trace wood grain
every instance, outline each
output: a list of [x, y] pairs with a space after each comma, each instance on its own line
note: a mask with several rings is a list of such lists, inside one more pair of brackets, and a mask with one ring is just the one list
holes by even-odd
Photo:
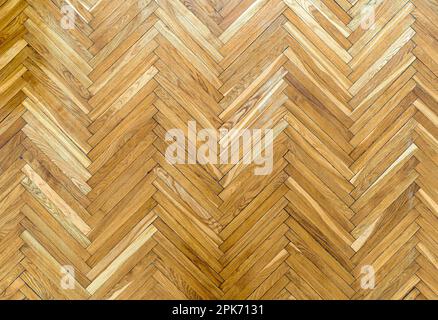
[[[376, 1], [375, 23], [364, 28], [363, 13], [367, 0], [251, 0], [247, 1], [197, 0], [71, 0], [75, 18], [73, 28], [63, 29], [63, 0], [0, 0], [0, 299], [438, 299], [438, 129], [438, 2], [434, 0], [406, 0]], [[185, 127], [189, 121], [196, 121], [200, 128], [273, 128], [275, 132], [273, 173], [266, 176], [253, 176], [253, 166], [244, 165], [242, 158], [237, 165], [173, 165], [165, 160], [167, 130]], [[376, 276], [374, 290], [361, 288], [364, 266], [373, 266]], [[64, 266], [71, 266], [75, 273], [74, 288], [62, 288]]]

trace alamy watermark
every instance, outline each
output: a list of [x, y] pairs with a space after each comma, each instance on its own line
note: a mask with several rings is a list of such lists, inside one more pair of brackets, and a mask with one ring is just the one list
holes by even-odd
[[362, 273], [361, 282], [361, 288], [365, 290], [371, 290], [375, 289], [376, 282], [375, 275], [375, 271], [373, 266], [369, 265], [366, 265], [361, 268], [361, 275]]
[[376, 11], [375, 13], [376, 7], [383, 1], [381, 0], [371, 0], [361, 8], [361, 28], [365, 30], [372, 30], [375, 28], [376, 24], [375, 17], [376, 19]]
[[71, 5], [66, 3], [61, 8], [62, 17], [60, 23], [62, 28], [66, 30], [71, 30], [75, 28], [76, 14], [75, 8]]
[[[197, 123], [189, 120], [187, 128], [187, 138], [184, 130], [176, 128], [167, 131], [165, 138], [170, 144], [167, 149], [165, 156], [167, 161], [172, 164], [198, 164], [205, 165], [209, 164], [216, 165], [236, 164], [255, 165], [254, 175], [270, 175], [273, 170], [273, 147], [274, 133], [272, 129], [222, 129], [218, 131], [214, 129], [207, 129], [197, 130]], [[383, 0], [371, 0], [360, 9], [360, 27], [365, 30], [373, 30], [376, 26], [376, 7], [381, 4]], [[74, 29], [78, 13], [72, 5], [66, 2], [60, 8], [62, 16], [60, 20], [61, 27], [66, 30]], [[375, 269], [370, 265], [366, 265], [361, 268], [360, 286], [363, 290], [375, 290], [376, 282]], [[75, 290], [76, 286], [75, 271], [74, 267], [66, 265], [61, 267], [60, 287], [65, 290]], [[317, 1], [314, 6], [319, 6]]]
[[63, 290], [74, 290], [76, 285], [75, 274], [75, 270], [73, 266], [67, 265], [66, 266], [62, 266], [60, 271], [62, 275], [61, 279], [60, 280], [60, 285]]
[[172, 142], [168, 147], [166, 151], [166, 160], [172, 164], [199, 164], [203, 165], [210, 164], [214, 165], [219, 164], [236, 164], [241, 163], [246, 165], [255, 164], [254, 175], [269, 175], [273, 170], [273, 144], [274, 134], [272, 129], [246, 129], [242, 130], [236, 129], [220, 129], [219, 132], [213, 129], [204, 129], [197, 131], [197, 125], [195, 121], [188, 121], [188, 135], [187, 139], [182, 129], [172, 129], [167, 132], [165, 138], [167, 142]]

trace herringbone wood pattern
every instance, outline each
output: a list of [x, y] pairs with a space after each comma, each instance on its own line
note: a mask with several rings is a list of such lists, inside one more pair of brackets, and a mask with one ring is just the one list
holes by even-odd
[[[370, 1], [364, 0], [69, 0], [77, 12], [74, 29], [61, 28], [62, 0], [0, 0], [0, 298], [5, 299], [438, 299], [438, 259], [437, 150], [438, 0], [377, 0], [374, 23], [369, 29], [362, 26], [362, 10]], [[252, 165], [170, 165], [165, 158], [165, 132], [172, 128], [184, 128], [190, 119], [203, 128], [274, 128], [274, 172], [267, 176], [254, 176]], [[361, 269], [368, 264], [376, 270], [375, 290], [361, 289]], [[61, 289], [62, 266], [73, 265], [77, 282], [74, 290]]]

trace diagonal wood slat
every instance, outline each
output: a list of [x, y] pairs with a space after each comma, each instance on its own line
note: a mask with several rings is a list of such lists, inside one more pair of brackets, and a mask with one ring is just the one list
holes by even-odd
[[[66, 3], [58, 0], [0, 0], [0, 299], [363, 299], [438, 299], [438, 129], [438, 2], [434, 0], [258, 0], [238, 1], [188, 0], [77, 0]], [[254, 176], [254, 164], [247, 165], [242, 153], [237, 164], [173, 164], [166, 160], [166, 132], [180, 127], [188, 140], [187, 123], [195, 121], [199, 129], [274, 129], [272, 174]], [[373, 289], [363, 285], [371, 269], [375, 275]]]

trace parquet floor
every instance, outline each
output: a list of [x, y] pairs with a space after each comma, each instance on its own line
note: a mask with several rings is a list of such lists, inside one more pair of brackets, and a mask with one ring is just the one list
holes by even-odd
[[[62, 0], [0, 0], [0, 299], [438, 299], [438, 129], [438, 0], [69, 0], [67, 10]], [[272, 128], [275, 132], [273, 173], [255, 177], [252, 165], [245, 165], [242, 158], [237, 165], [173, 165], [165, 159], [167, 130], [186, 127], [192, 119], [202, 128]], [[371, 275], [375, 272], [375, 288], [364, 287], [364, 278]], [[374, 7], [374, 15], [364, 21], [364, 11]]]

